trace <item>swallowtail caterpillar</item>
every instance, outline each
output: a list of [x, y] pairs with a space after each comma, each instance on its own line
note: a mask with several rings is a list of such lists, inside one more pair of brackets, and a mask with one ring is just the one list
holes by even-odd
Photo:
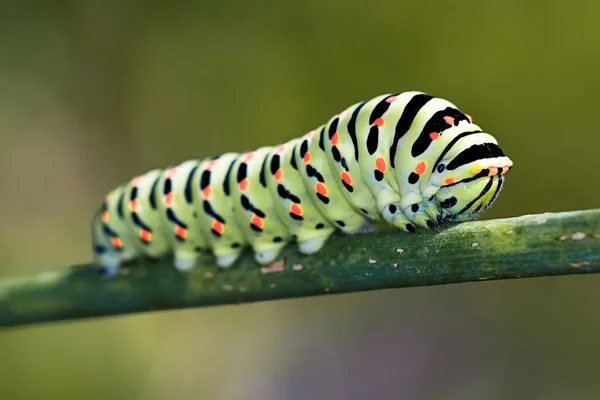
[[274, 147], [263, 147], [247, 153], [227, 153], [207, 159], [186, 161], [166, 169], [155, 169], [137, 177], [109, 192], [92, 221], [94, 263], [110, 275], [115, 274], [122, 263], [142, 257], [156, 258], [172, 253], [175, 268], [184, 271], [193, 268], [200, 253], [212, 253], [219, 267], [232, 267], [245, 247], [251, 247], [258, 264], [272, 263], [285, 245], [295, 240], [301, 253], [311, 254], [320, 250], [330, 235], [337, 230], [350, 234], [362, 230], [364, 226], [382, 220], [405, 232], [435, 228], [446, 220], [459, 221], [475, 219], [494, 202], [502, 188], [505, 174], [512, 168], [512, 162], [499, 147], [495, 138], [475, 125], [470, 117], [448, 101], [420, 92], [413, 91], [397, 94], [385, 94], [351, 106], [303, 136]]

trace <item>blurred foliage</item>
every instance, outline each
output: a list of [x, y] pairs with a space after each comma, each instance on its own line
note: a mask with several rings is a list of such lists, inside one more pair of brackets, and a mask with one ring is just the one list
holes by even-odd
[[[598, 207], [597, 161], [600, 138], [594, 131], [600, 84], [599, 3], [583, 1], [505, 2], [390, 2], [379, 0], [353, 4], [339, 0], [291, 2], [91, 1], [57, 1], [4, 3], [0, 15], [0, 183], [4, 191], [0, 203], [0, 249], [3, 261], [0, 277], [36, 272], [45, 266], [89, 261], [89, 219], [106, 190], [145, 169], [223, 152], [273, 144], [303, 134], [352, 103], [391, 91], [422, 90], [451, 100], [494, 136], [515, 163], [501, 197], [485, 218]], [[595, 368], [600, 351], [597, 340], [600, 332], [598, 277], [543, 279], [379, 292], [156, 314], [0, 332], [0, 399], [60, 398], [197, 399], [289, 399], [440, 398], [531, 399], [598, 399], [600, 387]]]

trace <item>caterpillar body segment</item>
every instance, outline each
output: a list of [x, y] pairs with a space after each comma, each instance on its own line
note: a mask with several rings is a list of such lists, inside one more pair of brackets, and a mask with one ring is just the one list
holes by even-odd
[[128, 237], [136, 239], [127, 248], [131, 247], [136, 248], [138, 253], [143, 249], [146, 255], [152, 258], [159, 257], [169, 251], [172, 247], [169, 241], [167, 221], [163, 218], [164, 212], [160, 205], [157, 188], [164, 171], [159, 169], [154, 169], [130, 181], [127, 186], [122, 198], [117, 201], [116, 206], [123, 209], [123, 219], [130, 222], [126, 227], [128, 231]]
[[296, 155], [302, 178], [314, 206], [330, 224], [345, 233], [352, 233], [359, 229], [365, 221], [365, 217], [357, 212], [356, 208], [347, 201], [339, 182], [342, 178], [330, 168], [328, 158], [324, 145], [327, 124], [310, 132], [303, 137]]
[[218, 267], [230, 267], [239, 257], [242, 251], [242, 247], [246, 240], [236, 221], [233, 205], [230, 199], [231, 195], [231, 177], [239, 157], [238, 153], [227, 153], [200, 162], [200, 166], [192, 179], [191, 192], [196, 214], [197, 224], [201, 229], [203, 237], [207, 238], [207, 246], [197, 250], [203, 254], [214, 254]]
[[159, 179], [157, 187], [158, 207], [162, 214], [166, 217], [164, 221], [167, 227], [165, 231], [174, 253], [174, 264], [177, 269], [184, 271], [194, 267], [199, 252], [208, 247], [208, 240], [202, 232], [201, 225], [197, 223], [197, 208], [193, 201], [192, 186], [194, 175], [198, 173], [199, 162], [195, 160], [188, 160], [176, 166], [167, 169]]
[[261, 169], [267, 158], [274, 149], [269, 147], [264, 147], [255, 151], [243, 154], [234, 167], [236, 174], [235, 183], [232, 188], [233, 204], [235, 216], [248, 244], [255, 254], [256, 261], [262, 264], [266, 264], [272, 262], [282, 248], [292, 239], [292, 235], [285, 225], [277, 216], [274, 202], [278, 200], [272, 197], [268, 187], [261, 185]]
[[[313, 204], [301, 174], [300, 168], [307, 168], [303, 163], [299, 163], [296, 158], [297, 148], [301, 145], [302, 139], [295, 139], [279, 146], [267, 156], [261, 170], [260, 183], [267, 186], [274, 201], [274, 208], [277, 216], [297, 241], [299, 249], [302, 253], [311, 254], [319, 250], [330, 235], [334, 232], [335, 228], [329, 220], [325, 218]], [[273, 240], [279, 240], [276, 236]]]
[[472, 118], [447, 101], [418, 91], [382, 95], [351, 105], [309, 133], [280, 145], [242, 153], [228, 153], [202, 160], [189, 160], [163, 170], [154, 169], [110, 191], [92, 221], [94, 263], [113, 275], [123, 263], [141, 257], [161, 257], [172, 252], [174, 266], [182, 272], [194, 268], [198, 257], [212, 254], [220, 267], [232, 267], [245, 248], [251, 248], [259, 265], [272, 263], [287, 243], [297, 242], [299, 251], [308, 255], [319, 251], [336, 229], [347, 234], [362, 231], [382, 220], [406, 232], [440, 227], [445, 220], [458, 221], [475, 219], [496, 200], [512, 162], [501, 150], [496, 139], [472, 122]]

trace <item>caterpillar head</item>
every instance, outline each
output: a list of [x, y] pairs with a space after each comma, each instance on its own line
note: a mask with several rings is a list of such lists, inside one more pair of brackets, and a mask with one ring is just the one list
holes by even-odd
[[511, 168], [513, 163], [503, 152], [492, 137], [482, 133], [471, 138], [448, 153], [445, 158], [437, 163], [435, 171], [435, 180], [439, 182], [440, 188], [435, 195], [435, 200], [442, 210], [444, 218], [455, 221], [471, 220], [477, 218], [482, 212], [490, 207], [497, 198], [503, 186], [504, 176]]

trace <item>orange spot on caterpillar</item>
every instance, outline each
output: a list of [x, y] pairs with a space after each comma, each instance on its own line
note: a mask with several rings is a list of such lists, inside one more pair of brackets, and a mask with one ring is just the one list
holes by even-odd
[[332, 137], [330, 140], [331, 145], [336, 147], [339, 141], [339, 134], [337, 131]]
[[186, 239], [187, 235], [187, 230], [184, 228], [178, 225], [177, 225], [174, 230], [175, 235], [181, 238], [182, 239]]
[[173, 192], [169, 192], [164, 196], [164, 200], [163, 200], [166, 207], [170, 207], [174, 204], [175, 200], [175, 196]]
[[444, 181], [444, 185], [449, 185], [454, 183], [455, 182], [455, 178], [451, 177], [450, 178], [446, 178]]
[[246, 163], [251, 160], [254, 156], [254, 152], [249, 152], [251, 153], [247, 153], [242, 159], [242, 162], [245, 163]]
[[208, 186], [202, 190], [201, 195], [202, 193], [202, 198], [208, 200], [212, 197], [212, 187], [210, 186]]
[[102, 214], [102, 220], [104, 223], [108, 223], [109, 219], [109, 211], [104, 211]]
[[314, 130], [309, 132], [305, 135], [306, 140], [307, 139], [311, 139], [314, 136], [315, 132]]
[[211, 171], [213, 167], [217, 162], [217, 160], [211, 160], [205, 165], [204, 169], [207, 171]]
[[336, 115], [336, 117], [340, 118], [340, 119], [344, 117], [347, 111], [345, 110]]
[[493, 176], [497, 175], [500, 170], [499, 168], [489, 168], [488, 176]]
[[172, 179], [175, 174], [177, 170], [177, 167], [174, 167], [166, 171], [165, 175], [167, 179]]
[[440, 136], [441, 135], [437, 132], [431, 132], [429, 135], [429, 138], [430, 136], [431, 140], [435, 140], [439, 138]]
[[385, 173], [387, 170], [387, 165], [384, 157], [378, 157], [375, 161], [375, 168], [379, 171], [383, 173]]
[[303, 158], [303, 162], [306, 164], [310, 161], [311, 157], [311, 153], [310, 152], [306, 152]]
[[473, 121], [471, 116], [468, 114], [464, 114], [468, 119], [471, 124], [472, 122]]
[[296, 203], [292, 203], [291, 205], [290, 203], [290, 209], [289, 207], [290, 212], [296, 215], [300, 215], [299, 216], [303, 214], [303, 210], [302, 210], [301, 206]]
[[223, 234], [224, 230], [224, 224], [223, 224], [219, 221], [215, 219], [212, 221], [211, 228], [211, 229], [218, 233], [219, 235]]
[[239, 181], [238, 187], [241, 192], [245, 192], [248, 188], [249, 184], [249, 182], [248, 178], [244, 178], [240, 183]]
[[139, 206], [139, 199], [136, 198], [136, 199], [131, 200], [129, 204], [129, 208], [131, 212], [135, 212], [138, 210]]
[[387, 103], [391, 103], [395, 101], [397, 98], [397, 96], [392, 96], [390, 97], [385, 100]]
[[326, 186], [321, 182], [316, 182], [315, 187], [315, 191], [323, 196], [327, 196], [328, 191], [327, 190]]
[[285, 145], [280, 145], [280, 147], [279, 145], [275, 151], [275, 154], [279, 155], [279, 154], [283, 153], [285, 149]]
[[341, 179], [348, 185], [352, 186], [352, 179], [350, 175], [347, 171], [341, 171], [340, 174]]
[[148, 243], [152, 240], [152, 233], [144, 229], [140, 229], [139, 232], [139, 237], [144, 241]]
[[415, 167], [414, 172], [420, 176], [424, 174], [427, 168], [427, 165], [425, 161], [420, 161]]
[[455, 119], [453, 117], [449, 116], [444, 116], [443, 118], [446, 123], [453, 126], [455, 122]]
[[114, 248], [119, 249], [123, 247], [122, 242], [120, 238], [114, 237], [111, 240], [111, 244]]
[[255, 214], [253, 214], [251, 218], [251, 223], [256, 226], [260, 228], [263, 228], [264, 224], [264, 220]]
[[283, 170], [281, 168], [277, 170], [274, 175], [273, 178], [276, 182], [279, 182], [282, 178], [283, 174]]
[[502, 172], [501, 174], [503, 175], [507, 173], [509, 171], [510, 167], [511, 166], [505, 166], [503, 167], [502, 168]]
[[373, 123], [373, 125], [377, 125], [375, 126], [380, 127], [384, 124], [384, 119], [380, 117], [381, 118], [377, 118]]

